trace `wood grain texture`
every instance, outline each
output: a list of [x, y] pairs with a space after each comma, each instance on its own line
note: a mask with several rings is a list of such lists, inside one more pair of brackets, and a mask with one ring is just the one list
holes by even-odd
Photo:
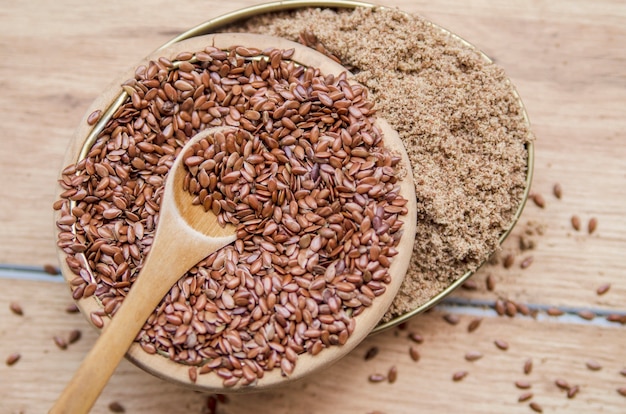
[[[574, 313], [584, 308], [607, 313], [625, 313], [626, 223], [623, 217], [626, 198], [626, 4], [622, 0], [572, 1], [439, 0], [429, 1], [390, 0], [384, 3], [421, 15], [471, 41], [505, 69], [525, 102], [537, 140], [533, 191], [542, 194], [547, 202], [543, 210], [530, 202], [503, 251], [516, 253], [516, 264], [507, 270], [500, 264], [485, 266], [473, 278], [479, 289], [457, 291], [451, 299], [464, 306], [445, 308], [414, 318], [407, 329], [420, 332], [426, 340], [418, 348], [423, 358], [415, 364], [408, 356], [407, 331], [390, 331], [369, 339], [331, 369], [279, 392], [233, 397], [219, 408], [219, 413], [320, 413], [329, 412], [356, 413], [469, 412], [473, 413], [532, 412], [526, 403], [516, 402], [521, 392], [512, 382], [525, 378], [521, 368], [526, 358], [533, 358], [535, 368], [529, 377], [535, 401], [542, 405], [545, 413], [625, 412], [626, 400], [615, 391], [626, 384], [619, 371], [626, 368], [625, 327], [598, 317], [589, 323], [572, 315], [552, 319], [541, 312], [537, 319], [499, 317], [485, 308], [501, 297], [545, 309], [554, 305]], [[56, 262], [51, 206], [57, 177], [68, 142], [90, 103], [119, 74], [177, 34], [208, 19], [261, 1], [237, 0], [226, 2], [186, 0], [173, 7], [171, 1], [99, 2], [33, 0], [0, 3], [0, 123], [0, 264], [42, 265]], [[0, 357], [19, 350], [23, 357], [12, 367], [0, 363], [0, 413], [45, 413], [97, 337], [82, 316], [65, 314], [64, 308], [71, 300], [65, 284], [0, 278]], [[115, 400], [125, 405], [127, 413], [205, 413], [206, 396], [160, 381], [126, 362], [118, 368], [93, 413], [108, 413], [108, 404]], [[68, 334], [74, 328], [82, 329], [84, 338], [64, 351], [57, 348], [51, 337]], [[392, 364], [398, 367], [397, 383], [368, 384], [369, 373], [385, 373]], [[599, 226], [593, 235], [571, 229], [570, 217], [579, 214], [584, 226], [591, 217], [597, 217]], [[519, 238], [529, 229], [542, 228], [542, 235], [534, 235], [535, 249], [519, 252]], [[558, 377], [580, 386], [581, 392], [570, 400], [553, 383]], [[459, 312], [461, 323], [453, 327], [440, 318], [447, 311]], [[480, 328], [470, 335], [465, 330], [476, 313], [485, 318]], [[462, 358], [468, 350], [479, 350], [486, 356], [471, 364]], [[9, 312], [9, 302], [20, 301], [26, 315], [20, 317]], [[505, 353], [492, 346], [495, 338], [504, 338], [512, 345]], [[365, 363], [362, 356], [372, 345], [381, 348], [377, 357]], [[604, 365], [600, 371], [590, 371], [583, 364], [592, 358]], [[459, 369], [470, 372], [464, 380], [454, 383], [450, 376]], [[554, 183], [561, 183], [564, 195], [559, 201], [551, 194]], [[496, 281], [496, 290], [488, 291], [484, 286], [489, 273]], [[532, 266], [520, 270], [519, 262], [532, 254]], [[605, 282], [612, 287], [600, 297], [594, 291]]]

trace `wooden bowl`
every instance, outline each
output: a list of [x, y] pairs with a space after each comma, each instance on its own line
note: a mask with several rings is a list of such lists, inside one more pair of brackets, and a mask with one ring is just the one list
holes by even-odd
[[[376, 124], [383, 134], [386, 146], [391, 146], [390, 151], [402, 156], [401, 164], [404, 172], [400, 185], [403, 196], [408, 200], [407, 207], [409, 214], [403, 217], [403, 234], [397, 249], [399, 253], [395, 256], [389, 269], [391, 280], [386, 286], [385, 293], [375, 298], [372, 306], [367, 307], [356, 318], [357, 327], [345, 344], [324, 349], [317, 355], [305, 353], [299, 355], [293, 372], [287, 376], [281, 375], [281, 369], [277, 367], [267, 372], [251, 385], [237, 385], [225, 388], [222, 379], [213, 372], [195, 376], [190, 375], [190, 366], [177, 362], [159, 353], [148, 353], [136, 342], [128, 349], [127, 358], [140, 367], [156, 376], [188, 387], [210, 392], [227, 392], [264, 389], [274, 387], [301, 378], [334, 362], [358, 345], [376, 326], [399, 290], [410, 262], [415, 234], [415, 215], [416, 201], [409, 159], [397, 134], [383, 119], [377, 119]], [[209, 45], [224, 49], [236, 45], [263, 50], [271, 47], [285, 50], [294, 49], [294, 53], [290, 60], [305, 66], [319, 68], [322, 74], [340, 75], [346, 69], [327, 57], [304, 46], [284, 39], [264, 36], [241, 34], [215, 34], [195, 37], [173, 43], [156, 51], [134, 66], [116, 81], [90, 106], [69, 147], [63, 165], [72, 165], [83, 159], [90, 151], [98, 135], [122, 103], [130, 99], [121, 86], [126, 80], [134, 77], [136, 68], [162, 58], [172, 61], [182, 52], [199, 52]], [[94, 312], [102, 311], [102, 305], [94, 295], [77, 301], [79, 307], [87, 318]], [[69, 284], [76, 276], [66, 262], [64, 250], [59, 250], [62, 274]], [[95, 125], [91, 126], [89, 120], [93, 111], [101, 111], [103, 115]], [[105, 330], [109, 319], [105, 315], [104, 320]]]

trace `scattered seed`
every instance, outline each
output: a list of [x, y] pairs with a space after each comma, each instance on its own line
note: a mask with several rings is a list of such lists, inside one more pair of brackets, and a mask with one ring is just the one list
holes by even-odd
[[397, 369], [395, 365], [391, 367], [390, 368], [387, 375], [387, 379], [389, 383], [394, 383], [397, 379]]
[[496, 283], [495, 281], [495, 277], [491, 274], [488, 274], [486, 278], [486, 287], [488, 291], [494, 291]]
[[596, 291], [597, 295], [603, 295], [609, 291], [611, 286], [611, 285], [609, 282], [598, 287]]
[[95, 110], [87, 117], [87, 121], [88, 125], [94, 125], [100, 119], [102, 111], [100, 110]]
[[515, 260], [515, 256], [512, 254], [507, 254], [504, 259], [503, 264], [504, 268], [508, 269], [509, 268], [514, 264]]
[[190, 380], [192, 383], [196, 383], [198, 374], [197, 367], [193, 366], [192, 366], [188, 368], [188, 376]]
[[560, 379], [556, 379], [555, 381], [555, 385], [559, 388], [563, 390], [568, 390], [570, 387], [566, 380]]
[[596, 315], [591, 311], [587, 310], [584, 310], [580, 311], [576, 314], [581, 318], [587, 320], [592, 320], [594, 319]]
[[626, 397], [626, 387], [621, 387], [617, 389], [617, 392], [621, 395], [625, 397]]
[[67, 343], [64, 339], [59, 336], [54, 336], [53, 339], [54, 343], [56, 344], [58, 348], [63, 350], [67, 349]]
[[457, 325], [460, 321], [460, 319], [458, 315], [454, 314], [445, 314], [443, 317], [444, 320], [451, 325]]
[[531, 387], [531, 386], [530, 382], [522, 380], [519, 380], [515, 382], [515, 386], [520, 389], [527, 389]]
[[531, 402], [530, 401], [529, 406], [532, 410], [536, 412], [541, 413], [543, 412], [543, 408], [536, 402]]
[[496, 339], [494, 342], [495, 346], [501, 350], [508, 350], [509, 346], [508, 342], [505, 341], [500, 339]]
[[524, 364], [523, 369], [524, 374], [529, 375], [532, 371], [533, 366], [533, 362], [530, 358], [526, 360]]
[[505, 311], [506, 315], [510, 317], [514, 317], [517, 313], [517, 307], [515, 303], [512, 301], [509, 300], [505, 301]]
[[553, 187], [553, 192], [554, 196], [558, 199], [561, 199], [562, 197], [562, 186], [558, 183], [556, 183]]
[[417, 348], [411, 346], [409, 349], [409, 354], [412, 360], [416, 362], [419, 361], [420, 357], [420, 354]]
[[366, 361], [369, 360], [373, 359], [379, 352], [379, 348], [376, 346], [372, 346], [374, 347], [370, 347], [366, 352], [364, 358]]
[[518, 397], [518, 402], [524, 402], [529, 400], [532, 399], [533, 395], [533, 393], [531, 392], [525, 392]]
[[90, 315], [90, 318], [92, 322], [97, 328], [101, 328], [104, 326], [104, 322], [101, 316], [94, 312], [93, 311]]
[[465, 355], [465, 359], [468, 361], [475, 361], [483, 357], [483, 355], [481, 352], [477, 351], [468, 351]]
[[503, 299], [497, 298], [494, 305], [494, 308], [496, 312], [499, 316], [503, 316], [504, 315], [506, 311], [506, 307], [505, 303]]
[[55, 266], [50, 264], [45, 264], [43, 267], [43, 271], [48, 274], [55, 276], [55, 275], [59, 275], [60, 273], [59, 269]]
[[70, 331], [68, 338], [68, 344], [73, 344], [80, 340], [82, 336], [82, 332], [80, 330], [76, 329]]
[[571, 218], [571, 224], [574, 230], [579, 231], [581, 227], [581, 220], [579, 216], [575, 215], [574, 214]]
[[20, 304], [16, 302], [11, 302], [9, 306], [10, 310], [16, 315], [22, 316], [23, 314], [23, 310]]
[[543, 196], [540, 194], [536, 193], [531, 196], [534, 202], [538, 207], [543, 208], [545, 207], [545, 200]]
[[113, 401], [108, 405], [109, 411], [116, 413], [123, 413], [126, 411], [125, 410], [124, 406], [120, 403], [116, 401]]
[[72, 314], [80, 312], [79, 311], [79, 309], [76, 303], [71, 303], [65, 308], [65, 312], [68, 313]]
[[410, 340], [414, 342], [419, 344], [423, 343], [424, 339], [421, 334], [415, 333], [410, 333], [408, 336]]
[[579, 391], [580, 389], [578, 385], [574, 385], [567, 390], [567, 398], [571, 399], [574, 398]]
[[374, 373], [376, 374], [370, 374], [368, 378], [369, 382], [376, 383], [382, 382], [386, 380], [386, 376], [382, 374], [378, 373]]
[[21, 354], [19, 353], [12, 353], [6, 358], [5, 362], [7, 366], [11, 366], [18, 362], [21, 357]]
[[520, 267], [521, 269], [525, 269], [529, 267], [533, 262], [534, 258], [533, 256], [528, 256], [520, 263]]
[[463, 380], [468, 374], [468, 372], [466, 371], [458, 371], [454, 373], [452, 377], [452, 380], [456, 382]]
[[476, 281], [471, 279], [466, 281], [460, 286], [463, 288], [463, 289], [473, 291], [478, 289], [478, 285]]
[[620, 375], [625, 376], [626, 378], [626, 368], [625, 368], [621, 370], [620, 371]]
[[610, 314], [606, 316], [606, 320], [610, 322], [615, 322], [623, 324], [626, 324], [626, 315], [625, 315], [614, 313], [615, 314]]
[[482, 318], [480, 317], [476, 317], [469, 322], [467, 329], [469, 333], [474, 332], [480, 326], [482, 322]]
[[586, 362], [586, 366], [589, 370], [596, 371], [602, 369], [602, 366], [598, 361], [594, 360], [589, 360], [587, 361]]
[[545, 311], [550, 316], [560, 316], [564, 314], [564, 313], [565, 312], [560, 309], [555, 307], [551, 307]]
[[594, 233], [597, 228], [598, 222], [598, 220], [594, 217], [590, 219], [588, 223], [588, 234], [590, 234]]

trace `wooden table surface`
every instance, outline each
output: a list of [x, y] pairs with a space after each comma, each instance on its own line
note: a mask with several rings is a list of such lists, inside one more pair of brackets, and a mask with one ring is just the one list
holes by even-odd
[[[411, 320], [405, 330], [394, 329], [371, 338], [330, 369], [279, 391], [232, 397], [218, 404], [218, 413], [453, 413], [529, 413], [531, 400], [540, 405], [545, 413], [626, 413], [626, 398], [617, 391], [626, 381], [626, 326], [613, 320], [626, 313], [626, 3], [621, 0], [468, 0], [388, 0], [384, 4], [422, 15], [472, 42], [503, 66], [525, 102], [537, 138], [534, 190], [547, 200], [544, 209], [530, 203], [503, 250], [517, 252], [520, 237], [533, 228], [535, 247], [516, 255], [516, 263], [506, 270], [502, 265], [485, 266], [473, 278], [476, 289], [461, 289], [434, 310]], [[0, 3], [0, 280], [0, 413], [45, 413], [98, 336], [81, 315], [64, 312], [71, 299], [62, 277], [46, 275], [41, 268], [57, 264], [52, 218], [53, 193], [64, 150], [87, 106], [120, 72], [180, 32], [218, 15], [260, 2], [256, 0], [206, 1], [127, 1], [31, 0]], [[111, 402], [119, 402], [127, 413], [207, 413], [208, 396], [160, 380], [123, 361], [92, 412], [107, 413]], [[537, 311], [534, 316], [499, 316], [494, 310], [496, 299], [509, 300]], [[73, 328], [83, 331], [81, 340], [62, 351], [54, 344], [53, 336], [66, 337]], [[369, 374], [386, 372], [393, 365], [399, 371], [396, 383], [369, 383]], [[573, 399], [554, 384], [558, 378], [580, 387]], [[481, 351], [483, 358], [469, 363], [464, 357], [468, 351]], [[474, 318], [483, 318], [479, 329], [469, 334], [466, 327]], [[585, 228], [592, 217], [598, 218], [598, 229], [590, 236]], [[573, 231], [569, 218], [578, 214], [584, 229]], [[16, 351], [22, 358], [10, 367], [3, 360]], [[371, 347], [379, 347], [378, 356], [366, 361], [363, 356]], [[551, 191], [556, 182], [563, 187], [562, 199], [557, 199]], [[509, 349], [503, 352], [493, 344], [496, 339], [508, 341]], [[12, 301], [23, 307], [22, 317], [9, 310]], [[411, 345], [421, 353], [417, 363], [408, 356]], [[577, 316], [582, 309], [597, 315], [591, 321]], [[442, 317], [452, 313], [461, 321], [453, 326]], [[533, 363], [532, 373], [524, 375], [523, 364], [530, 359]], [[497, 283], [493, 292], [485, 288], [488, 275]], [[463, 381], [451, 380], [457, 371], [468, 371]], [[533, 399], [518, 403], [519, 395], [532, 391]], [[407, 337], [415, 332], [424, 339], [419, 345]], [[563, 316], [549, 316], [548, 308], [564, 310]], [[527, 381], [532, 388], [520, 390], [514, 382]], [[520, 268], [522, 259], [533, 256], [530, 267]], [[606, 283], [611, 288], [601, 296], [595, 290]], [[585, 365], [592, 360], [601, 368], [593, 371]]]

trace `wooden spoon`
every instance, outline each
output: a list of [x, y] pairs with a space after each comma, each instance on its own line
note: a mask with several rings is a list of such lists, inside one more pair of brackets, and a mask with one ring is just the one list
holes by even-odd
[[[212, 252], [235, 240], [234, 227], [221, 228], [212, 213], [207, 213], [200, 207], [191, 205], [191, 197], [181, 186], [186, 171], [181, 165], [182, 156], [177, 158], [167, 178], [163, 196], [159, 222], [151, 250], [147, 257], [140, 274], [120, 308], [107, 326], [49, 413], [85, 414], [92, 406], [148, 317], [171, 287], [186, 271]], [[344, 345], [327, 348], [317, 355], [305, 354], [300, 355], [293, 373], [288, 377], [282, 376], [279, 368], [269, 371], [252, 387], [235, 387], [227, 390], [234, 391], [253, 388], [257, 390], [282, 384], [286, 381], [297, 379], [336, 361], [356, 347], [380, 321], [399, 289], [411, 260], [416, 224], [416, 202], [410, 162], [404, 146], [397, 133], [380, 117], [375, 123], [383, 133], [385, 146], [401, 156], [405, 173], [400, 182], [400, 193], [408, 202], [407, 206], [409, 213], [403, 217], [403, 235], [389, 271], [393, 280], [387, 285], [386, 293], [379, 297], [358, 316], [355, 330]], [[172, 58], [182, 51], [201, 50], [207, 45], [226, 48], [236, 44], [263, 50], [270, 47], [295, 50], [292, 60], [307, 66], [320, 68], [322, 73], [339, 75], [346, 69], [324, 55], [302, 45], [280, 38], [247, 34], [218, 34], [197, 37], [174, 44], [149, 56], [145, 61], [163, 56]], [[188, 380], [187, 367], [159, 355], [149, 355], [134, 345], [129, 352], [129, 357], [140, 366], [158, 376], [206, 391], [224, 391], [221, 378], [213, 374], [198, 376], [196, 384]], [[110, 90], [89, 110], [102, 109], [103, 101], [114, 102], [115, 96]], [[190, 140], [183, 149], [213, 132], [213, 129], [203, 131]], [[83, 149], [72, 148], [77, 153]]]
[[[167, 177], [162, 198], [158, 224], [151, 249], [136, 280], [122, 304], [102, 333], [49, 413], [63, 413], [74, 414], [88, 412], [145, 323], [147, 319], [174, 284], [192, 267], [213, 252], [236, 240], [235, 227], [229, 224], [221, 228], [216, 215], [204, 211], [202, 207], [192, 205], [192, 195], [183, 189], [183, 180], [187, 172], [179, 155], [175, 161]], [[183, 148], [181, 154], [190, 146], [221, 128], [211, 128], [202, 131], [192, 138]]]

